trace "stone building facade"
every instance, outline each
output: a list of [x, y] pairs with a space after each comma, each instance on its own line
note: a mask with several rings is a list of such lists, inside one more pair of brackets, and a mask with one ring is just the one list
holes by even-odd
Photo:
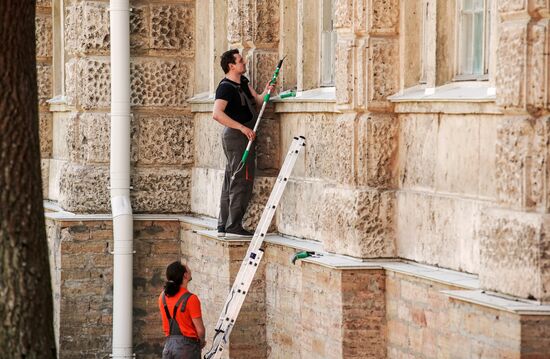
[[[206, 327], [210, 334], [246, 249], [247, 241], [222, 240], [213, 235], [224, 168], [219, 126], [211, 117], [213, 93], [223, 74], [218, 64], [220, 54], [228, 48], [239, 48], [249, 63], [249, 76], [256, 89], [264, 87], [280, 57], [287, 55], [279, 80], [279, 90], [297, 89], [298, 97], [272, 101], [258, 135], [257, 177], [246, 223], [254, 228], [293, 136], [304, 135], [308, 143], [293, 171], [265, 245], [266, 253], [231, 338], [227, 358], [550, 358], [550, 298], [549, 187], [550, 2], [542, 0], [134, 0], [131, 17], [132, 205], [135, 214], [134, 307], [134, 343], [137, 357], [159, 358], [163, 340], [157, 303], [166, 264], [179, 258], [189, 263], [195, 274], [191, 289], [202, 299]], [[109, 196], [109, 2], [105, 0], [37, 0], [37, 36], [42, 164], [55, 300], [56, 331], [61, 358], [102, 358], [110, 352], [112, 285], [112, 229]], [[323, 254], [291, 265], [289, 258], [303, 248]]]

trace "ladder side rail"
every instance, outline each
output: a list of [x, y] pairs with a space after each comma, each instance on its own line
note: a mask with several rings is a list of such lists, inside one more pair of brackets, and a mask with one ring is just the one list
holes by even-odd
[[[260, 220], [260, 224], [257, 228], [255, 235], [248, 249], [239, 271], [222, 310], [229, 312], [230, 301], [233, 301], [243, 280], [242, 276], [246, 273], [250, 255], [253, 251], [258, 250], [261, 246], [265, 238], [262, 234], [262, 232], [266, 233], [269, 225], [274, 215], [275, 209], [273, 206], [277, 206], [284, 191], [290, 173], [297, 159], [300, 150], [304, 142], [303, 138], [295, 138], [292, 143], [273, 190], [267, 202], [269, 204], [264, 211]], [[216, 328], [221, 330], [221, 324], [223, 323], [225, 315], [221, 314], [219, 318]]]
[[260, 248], [267, 234], [267, 231], [274, 215], [287, 183], [291, 172], [297, 160], [301, 147], [303, 147], [304, 140], [301, 138], [295, 138], [293, 142], [277, 178], [274, 188], [271, 193], [261, 217], [256, 231], [249, 249], [256, 250]]
[[261, 260], [263, 253], [261, 246], [267, 234], [268, 229], [285, 188], [290, 174], [294, 166], [301, 149], [305, 144], [305, 138], [296, 136], [293, 140], [273, 189], [254, 235], [248, 248], [236, 278], [223, 306], [222, 311], [218, 321], [212, 347], [203, 358], [216, 359], [220, 357], [223, 350], [223, 346], [228, 342], [228, 339], [245, 299]]
[[[274, 205], [277, 206], [283, 194], [278, 195], [278, 193], [284, 191], [287, 182], [282, 180], [288, 177], [297, 159], [300, 150], [303, 146], [304, 140], [303, 138], [294, 138], [275, 184], [271, 194], [267, 202], [267, 205], [263, 212], [253, 237], [245, 255], [245, 259], [249, 257], [250, 253], [260, 248], [266, 236], [261, 236], [262, 231], [266, 234], [273, 217], [276, 207], [272, 210], [267, 210]], [[240, 274], [246, 262], [243, 260], [235, 281], [236, 283], [240, 278]]]

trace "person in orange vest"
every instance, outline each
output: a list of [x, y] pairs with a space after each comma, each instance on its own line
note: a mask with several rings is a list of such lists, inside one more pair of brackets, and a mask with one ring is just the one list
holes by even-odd
[[162, 359], [201, 359], [201, 349], [206, 345], [205, 336], [205, 329], [202, 318], [201, 305], [199, 298], [194, 294], [188, 291], [187, 286], [192, 279], [192, 274], [188, 267], [184, 265], [179, 261], [175, 261], [169, 265], [166, 270], [166, 281], [163, 292], [159, 295], [159, 306], [166, 340], [162, 354]]

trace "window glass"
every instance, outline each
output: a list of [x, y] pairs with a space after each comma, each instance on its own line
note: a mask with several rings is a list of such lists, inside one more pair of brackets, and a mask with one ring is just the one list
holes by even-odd
[[334, 75], [335, 57], [336, 35], [333, 26], [333, 18], [334, 0], [323, 0], [322, 6], [321, 43], [321, 86], [334, 86]]
[[490, 19], [489, 4], [490, 0], [461, 0], [459, 19], [459, 36], [458, 59], [458, 75], [475, 77], [487, 74], [488, 70], [489, 40]]

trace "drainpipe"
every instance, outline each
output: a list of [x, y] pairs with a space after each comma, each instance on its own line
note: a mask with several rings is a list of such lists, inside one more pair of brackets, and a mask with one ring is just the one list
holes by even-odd
[[133, 220], [130, 199], [130, 134], [131, 130], [130, 95], [130, 53], [129, 30], [130, 24], [129, 15], [130, 11], [129, 0], [110, 0], [111, 74], [111, 118], [110, 187], [113, 224], [114, 251], [113, 280], [113, 317], [112, 358], [133, 358], [132, 336], [133, 282]]

